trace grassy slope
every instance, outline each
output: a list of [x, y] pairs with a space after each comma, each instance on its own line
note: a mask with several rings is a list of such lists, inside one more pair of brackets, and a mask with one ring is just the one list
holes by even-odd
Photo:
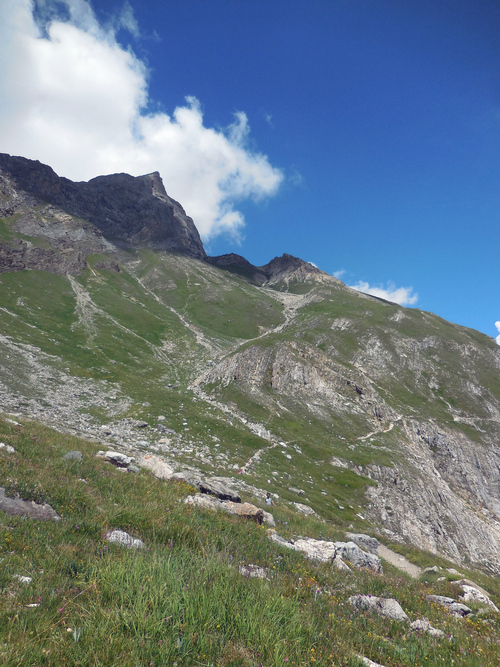
[[[456, 589], [449, 582], [412, 582], [387, 565], [383, 577], [364, 572], [340, 573], [327, 565], [315, 566], [294, 552], [282, 549], [268, 540], [263, 528], [235, 517], [218, 515], [185, 506], [181, 501], [192, 490], [184, 484], [160, 482], [144, 471], [137, 475], [125, 473], [94, 457], [98, 446], [28, 422], [19, 427], [0, 418], [0, 441], [15, 446], [15, 455], [0, 449], [0, 476], [10, 493], [19, 492], [23, 498], [49, 502], [62, 515], [62, 522], [42, 522], [0, 514], [0, 638], [0, 655], [4, 665], [57, 665], [231, 665], [245, 667], [310, 664], [356, 666], [358, 653], [387, 666], [426, 665], [483, 667], [500, 661], [499, 614], [489, 613], [469, 621], [455, 619], [439, 607], [425, 603], [424, 595], [430, 593], [456, 596]], [[443, 642], [410, 633], [405, 623], [387, 621], [368, 613], [354, 614], [346, 599], [356, 593], [396, 597], [413, 620], [424, 616], [448, 635]], [[281, 534], [294, 533], [338, 539], [341, 535], [331, 524], [298, 518], [280, 504], [273, 509]], [[144, 540], [147, 548], [138, 552], [108, 545], [103, 537], [108, 529], [121, 528]], [[268, 582], [239, 576], [237, 565], [253, 563], [270, 569]], [[83, 463], [63, 461], [61, 457], [74, 448], [84, 453]], [[482, 576], [479, 583], [500, 597], [499, 581]], [[34, 578], [28, 586], [15, 581], [15, 574]], [[420, 553], [422, 564], [435, 564], [435, 557]]]

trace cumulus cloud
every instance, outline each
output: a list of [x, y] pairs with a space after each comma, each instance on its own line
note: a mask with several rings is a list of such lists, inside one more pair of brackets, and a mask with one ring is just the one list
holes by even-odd
[[350, 285], [350, 287], [358, 291], [396, 303], [402, 306], [414, 305], [418, 299], [418, 294], [413, 294], [413, 287], [396, 287], [393, 283], [389, 282], [387, 288], [370, 286], [368, 282], [360, 281], [354, 285]]
[[339, 279], [346, 274], [346, 270], [345, 269], [341, 269], [336, 271], [332, 275], [338, 279]]
[[149, 113], [148, 72], [146, 65], [132, 51], [118, 44], [116, 30], [125, 29], [137, 36], [140, 31], [129, 4], [106, 26], [100, 24], [87, 0], [40, 0], [35, 4], [29, 0], [2, 0], [0, 7], [0, 151], [47, 162], [59, 174], [75, 180], [85, 180], [101, 174], [123, 172], [138, 175], [158, 170], [162, 176], [168, 193], [182, 204], [206, 240], [221, 232], [229, 232], [237, 239], [244, 224], [243, 216], [235, 206], [244, 198], [260, 199], [275, 194], [284, 178], [282, 172], [270, 164], [267, 156], [250, 149], [248, 139], [250, 130], [247, 117], [243, 112], [236, 113], [232, 124], [222, 130], [204, 126], [202, 107], [195, 97], [189, 97], [169, 115], [163, 112]]
[[496, 321], [498, 322], [495, 322], [495, 326], [499, 334], [495, 339], [498, 345], [500, 345], [500, 321]]

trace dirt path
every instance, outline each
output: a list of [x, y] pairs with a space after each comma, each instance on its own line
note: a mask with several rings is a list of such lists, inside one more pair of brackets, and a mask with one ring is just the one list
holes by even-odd
[[377, 550], [377, 555], [392, 564], [392, 565], [408, 574], [413, 578], [419, 578], [422, 572], [422, 569], [409, 561], [404, 557], [385, 546], [380, 544]]

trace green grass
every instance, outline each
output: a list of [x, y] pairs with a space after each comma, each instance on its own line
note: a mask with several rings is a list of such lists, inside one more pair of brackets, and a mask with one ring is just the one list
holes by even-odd
[[[0, 654], [3, 665], [169, 665], [238, 666], [319, 665], [356, 667], [358, 653], [390, 667], [417, 665], [484, 667], [500, 661], [500, 615], [489, 613], [467, 620], [456, 620], [440, 607], [425, 602], [426, 593], [457, 595], [452, 583], [411, 581], [386, 565], [384, 577], [362, 572], [342, 573], [325, 564], [318, 566], [268, 541], [264, 528], [234, 517], [188, 507], [181, 500], [193, 490], [185, 484], [161, 482], [143, 471], [138, 475], [122, 472], [94, 456], [99, 446], [29, 422], [18, 427], [0, 418], [0, 440], [16, 447], [13, 455], [0, 450], [0, 484], [27, 499], [49, 502], [63, 518], [60, 522], [43, 522], [0, 514]], [[396, 597], [412, 619], [425, 617], [448, 635], [442, 642], [412, 634], [405, 623], [390, 621], [366, 612], [355, 614], [346, 599], [356, 593]], [[327, 539], [342, 539], [342, 532], [332, 523], [303, 518], [279, 503], [273, 510], [282, 535], [302, 534]], [[103, 536], [110, 528], [120, 528], [144, 540], [146, 549], [134, 551], [108, 544]], [[269, 580], [247, 579], [238, 574], [238, 565], [252, 563], [268, 568]], [[84, 454], [82, 463], [61, 460], [64, 453], [77, 448]], [[479, 583], [499, 596], [498, 581], [482, 575]], [[17, 582], [15, 574], [33, 577], [29, 586]], [[420, 552], [414, 548], [409, 556], [416, 561]]]

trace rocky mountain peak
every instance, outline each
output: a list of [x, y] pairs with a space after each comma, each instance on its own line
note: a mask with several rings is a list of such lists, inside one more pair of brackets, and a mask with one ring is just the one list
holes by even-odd
[[16, 190], [26, 193], [41, 202], [52, 204], [66, 213], [91, 223], [101, 231], [105, 238], [120, 246], [129, 247], [140, 246], [177, 252], [201, 259], [205, 257], [205, 251], [198, 232], [191, 218], [187, 216], [181, 205], [168, 196], [158, 172], [137, 177], [122, 173], [96, 177], [87, 182], [75, 182], [57, 175], [51, 168], [36, 161], [0, 153], [0, 171]]

